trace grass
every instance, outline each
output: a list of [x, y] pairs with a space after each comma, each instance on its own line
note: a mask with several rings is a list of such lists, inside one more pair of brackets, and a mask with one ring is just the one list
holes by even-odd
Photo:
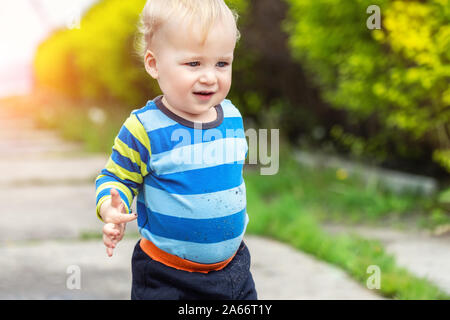
[[256, 180], [254, 187], [255, 192], [260, 195], [269, 203], [281, 195], [287, 193], [305, 208], [315, 207], [315, 216], [319, 221], [346, 224], [361, 224], [385, 226], [387, 224], [399, 227], [410, 227], [412, 222], [418, 227], [433, 229], [439, 225], [450, 223], [450, 216], [438, 208], [434, 208], [436, 201], [433, 197], [411, 192], [406, 192], [402, 194], [397, 194], [382, 185], [374, 186], [365, 182], [357, 175], [351, 175], [340, 168], [333, 169], [329, 168], [314, 169], [299, 164], [292, 157], [287, 147], [280, 156], [282, 164], [278, 173], [272, 176], [260, 176], [254, 172], [245, 169], [247, 180]]

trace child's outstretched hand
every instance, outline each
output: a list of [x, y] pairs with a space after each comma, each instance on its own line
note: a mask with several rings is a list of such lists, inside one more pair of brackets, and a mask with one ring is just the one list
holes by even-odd
[[126, 212], [124, 205], [121, 200], [120, 196], [117, 190], [111, 189], [110, 193], [111, 195], [111, 199], [103, 203], [100, 210], [100, 214], [105, 224], [103, 228], [103, 241], [106, 247], [106, 252], [110, 258], [113, 254], [113, 250], [118, 242], [123, 238], [125, 230], [126, 223], [134, 220], [138, 217], [136, 213], [130, 214], [125, 214]]

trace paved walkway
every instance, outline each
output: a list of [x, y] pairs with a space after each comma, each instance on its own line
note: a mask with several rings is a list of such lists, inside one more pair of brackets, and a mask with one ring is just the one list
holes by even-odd
[[[0, 200], [2, 204], [0, 226], [0, 299], [129, 299], [131, 274], [130, 265], [132, 249], [137, 240], [136, 223], [128, 224], [126, 239], [120, 242], [112, 258], [108, 258], [101, 240], [80, 241], [81, 234], [101, 232], [101, 223], [95, 216], [93, 179], [106, 162], [105, 155], [83, 155], [79, 145], [62, 141], [53, 133], [35, 129], [30, 120], [11, 117], [0, 108], [0, 170], [2, 174], [0, 182]], [[380, 299], [376, 292], [369, 290], [351, 278], [343, 271], [276, 241], [247, 235], [246, 240], [252, 254], [252, 269], [260, 299]], [[70, 281], [76, 273], [80, 275], [80, 289], [70, 289]]]

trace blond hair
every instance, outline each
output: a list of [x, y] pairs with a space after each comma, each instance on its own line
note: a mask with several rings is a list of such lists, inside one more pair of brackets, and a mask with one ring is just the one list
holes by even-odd
[[236, 26], [236, 40], [239, 41], [240, 35], [237, 25], [238, 16], [236, 12], [228, 7], [223, 0], [147, 0], [139, 19], [137, 37], [136, 36], [135, 47], [138, 55], [143, 58], [151, 43], [154, 36], [163, 25], [172, 18], [181, 19], [187, 19], [190, 26], [195, 22], [200, 28], [203, 43], [206, 39], [210, 29], [218, 19], [232, 17]]

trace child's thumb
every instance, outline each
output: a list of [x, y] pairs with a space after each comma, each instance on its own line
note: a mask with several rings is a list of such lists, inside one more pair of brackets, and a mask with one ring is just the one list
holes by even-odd
[[119, 207], [122, 203], [120, 196], [117, 190], [116, 189], [112, 189], [110, 190], [111, 198], [111, 206], [115, 208], [119, 208]]

